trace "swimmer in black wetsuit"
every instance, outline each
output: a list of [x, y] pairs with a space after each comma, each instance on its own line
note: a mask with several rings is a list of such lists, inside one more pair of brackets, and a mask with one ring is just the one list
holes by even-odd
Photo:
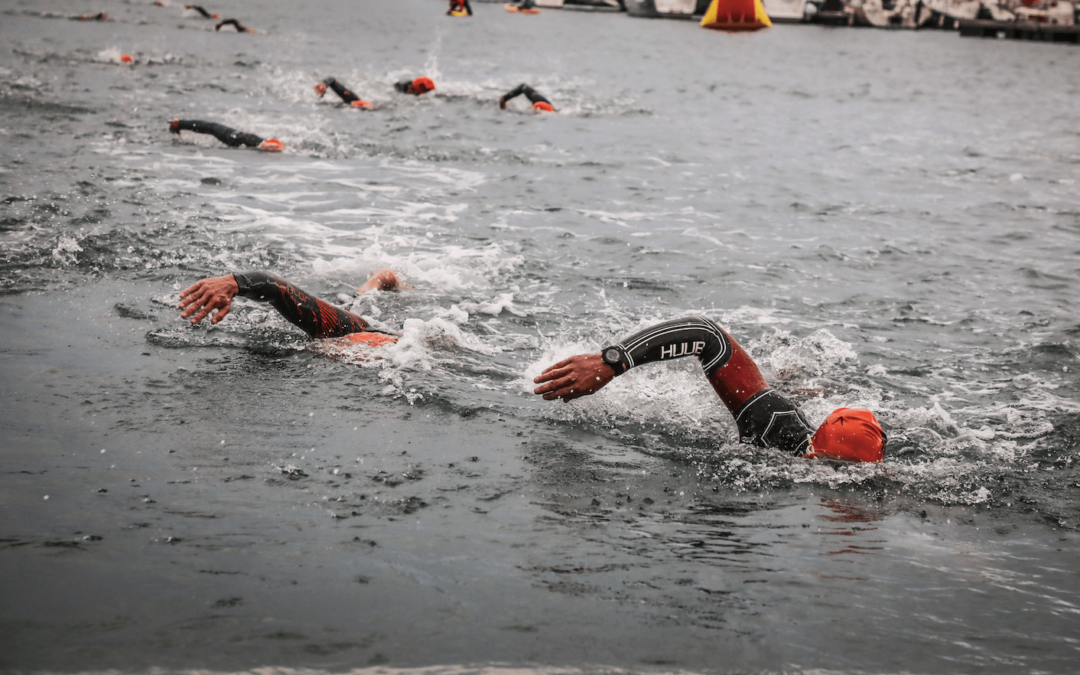
[[215, 31], [220, 31], [223, 26], [231, 25], [235, 27], [237, 33], [258, 33], [258, 30], [245, 27], [236, 19], [226, 19], [215, 25]]
[[70, 17], [72, 20], [89, 21], [107, 21], [108, 17], [107, 13], [103, 12], [98, 13], [93, 15], [82, 15]]
[[455, 12], [465, 12], [467, 15], [472, 16], [472, 11], [470, 6], [468, 0], [449, 0], [449, 9], [445, 14], [450, 15]]
[[315, 91], [320, 98], [324, 96], [328, 88], [332, 89], [345, 103], [352, 107], [371, 109], [374, 106], [369, 102], [362, 100], [333, 77], [328, 77], [314, 86]]
[[[195, 325], [209, 317], [212, 324], [218, 324], [230, 312], [232, 299], [238, 295], [252, 300], [268, 302], [286, 319], [312, 337], [318, 339], [348, 337], [350, 341], [376, 346], [397, 340], [397, 336], [370, 329], [364, 319], [312, 296], [281, 278], [263, 271], [250, 271], [203, 279], [181, 292], [179, 307], [183, 310], [181, 317]], [[373, 273], [357, 293], [361, 294], [374, 289], [389, 291], [408, 287], [402, 284], [393, 269], [382, 269]]]
[[191, 10], [195, 11], [200, 14], [203, 18], [208, 19], [219, 19], [219, 14], [215, 13], [211, 13], [199, 5], [187, 4], [183, 6], [185, 10]]
[[241, 132], [219, 123], [196, 120], [173, 119], [170, 124], [169, 130], [173, 133], [179, 135], [181, 131], [189, 131], [214, 135], [217, 139], [231, 147], [247, 146], [270, 152], [281, 152], [284, 148], [284, 143], [274, 138], [264, 139], [253, 134]]
[[402, 80], [394, 84], [395, 89], [400, 92], [419, 96], [427, 92], [435, 89], [435, 85], [431, 79], [427, 77], [419, 77], [411, 80]]
[[696, 317], [670, 321], [655, 325], [605, 348], [598, 354], [577, 355], [548, 367], [533, 381], [541, 385], [533, 391], [549, 401], [558, 398], [567, 401], [594, 393], [631, 368], [647, 363], [691, 356], [698, 358], [711, 385], [734, 416], [741, 441], [764, 447], [772, 447], [799, 457], [819, 457], [849, 461], [882, 461], [887, 438], [871, 411], [843, 408], [834, 411], [816, 432], [791, 400], [770, 388], [752, 358], [734, 339], [712, 321]]
[[556, 112], [550, 101], [540, 94], [527, 84], [522, 83], [512, 90], [501, 96], [499, 100], [500, 109], [505, 109], [507, 101], [523, 94], [531, 101], [533, 110], [537, 111]]

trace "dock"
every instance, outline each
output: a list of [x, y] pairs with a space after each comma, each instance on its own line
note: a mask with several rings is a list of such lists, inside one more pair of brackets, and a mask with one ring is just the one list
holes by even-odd
[[973, 37], [1027, 40], [1048, 42], [1080, 44], [1080, 26], [1072, 25], [1065, 26], [1059, 25], [1049, 25], [1032, 22], [1006, 22], [987, 20], [959, 20], [959, 32], [962, 37]]

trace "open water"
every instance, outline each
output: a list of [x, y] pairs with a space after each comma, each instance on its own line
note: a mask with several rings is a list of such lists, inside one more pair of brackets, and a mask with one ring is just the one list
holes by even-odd
[[[1072, 673], [1080, 661], [1080, 420], [1077, 299], [1080, 294], [1080, 50], [1060, 45], [961, 39], [955, 34], [781, 26], [753, 35], [712, 34], [689, 22], [639, 20], [612, 13], [549, 10], [527, 17], [475, 2], [473, 19], [450, 19], [436, 0], [330, 1], [234, 0], [207, 7], [265, 32], [220, 33], [173, 1], [4, 0], [0, 17], [0, 665], [8, 672], [303, 670], [449, 673], [662, 672]], [[840, 405], [874, 408], [891, 438], [882, 466], [832, 466], [744, 446], [695, 362], [635, 370], [592, 398], [565, 405], [532, 397], [530, 378], [558, 358], [597, 347], [651, 322], [700, 312], [724, 324], [816, 423]], [[222, 325], [192, 328], [177, 317], [178, 291], [203, 276], [266, 268], [405, 337], [379, 353], [326, 354], [265, 307], [242, 300]], [[210, 137], [166, 132], [172, 117], [208, 118], [285, 142], [282, 155], [226, 148]], [[497, 108], [499, 93], [529, 82], [560, 108], [554, 116]], [[379, 108], [365, 113], [313, 95], [312, 85], [333, 74]], [[402, 271], [415, 290], [355, 297], [349, 292], [382, 265]], [[395, 94], [394, 80], [429, 75], [438, 90], [421, 98]], [[105, 10], [109, 22], [77, 22], [64, 17]]]

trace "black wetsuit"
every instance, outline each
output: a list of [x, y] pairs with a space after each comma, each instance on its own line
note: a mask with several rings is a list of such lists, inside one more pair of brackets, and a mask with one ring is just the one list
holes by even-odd
[[346, 104], [350, 104], [361, 99], [333, 77], [328, 77], [323, 80], [323, 82], [326, 86], [334, 91]]
[[503, 95], [501, 98], [504, 103], [520, 95], [524, 94], [533, 104], [540, 103], [546, 103], [553, 106], [550, 101], [540, 94], [527, 84], [523, 83], [512, 90]]
[[195, 11], [207, 19], [211, 19], [215, 18], [213, 15], [202, 7], [197, 5], [185, 5], [185, 9], [190, 9]]
[[[619, 362], [623, 367], [612, 366], [617, 375], [642, 364], [696, 355], [701, 363], [706, 376], [712, 378], [727, 365], [737, 351], [744, 362], [753, 363], [740, 347], [735, 348], [726, 333], [710, 320], [696, 317], [670, 321], [655, 325], [622, 340], [604, 350], [605, 354], [612, 348], [620, 352]], [[741, 441], [764, 447], [774, 447], [798, 456], [806, 454], [809, 437], [814, 431], [793, 402], [771, 388], [764, 387], [749, 397], [736, 409], [732, 410], [739, 432]], [[735, 380], [744, 374], [734, 371], [730, 377]], [[754, 364], [755, 375], [761, 377]]]
[[468, 0], [459, 0], [453, 5], [449, 11], [460, 11], [464, 10], [470, 17], [473, 13], [469, 4]]
[[243, 33], [244, 32], [248, 32], [248, 29], [241, 24], [237, 19], [227, 19], [220, 22], [215, 26], [215, 30], [218, 31], [225, 25], [232, 25], [236, 28], [237, 32]]
[[220, 141], [232, 147], [244, 146], [257, 147], [265, 140], [253, 134], [241, 132], [219, 123], [197, 120], [179, 120], [178, 130], [210, 134], [215, 136]]
[[412, 85], [413, 81], [411, 78], [406, 80], [402, 80], [395, 83], [394, 86], [396, 90], [402, 93], [412, 93], [410, 89]]
[[302, 329], [312, 338], [325, 338], [342, 337], [353, 333], [366, 332], [384, 333], [370, 328], [362, 318], [310, 295], [281, 278], [262, 271], [232, 273], [239, 288], [238, 295], [256, 301], [268, 302], [291, 323]]

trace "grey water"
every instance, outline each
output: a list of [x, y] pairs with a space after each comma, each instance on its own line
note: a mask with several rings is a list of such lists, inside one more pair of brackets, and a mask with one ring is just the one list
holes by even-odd
[[[477, 2], [471, 19], [446, 18], [444, 1], [314, 2], [231, 0], [208, 8], [263, 32], [219, 33], [176, 1], [4, 0], [0, 16], [0, 668], [7, 672], [168, 671], [676, 672], [1073, 673], [1080, 658], [1080, 416], [1076, 300], [1080, 291], [1080, 50], [1062, 45], [963, 39], [948, 31], [878, 31], [783, 25], [750, 36], [709, 33], [691, 22], [638, 20], [617, 13], [549, 10], [527, 17]], [[535, 398], [530, 379], [555, 360], [597, 348], [654, 321], [701, 313], [725, 325], [816, 425], [836, 406], [873, 408], [891, 438], [883, 465], [837, 466], [745, 446], [694, 362], [637, 369], [590, 398], [564, 405]], [[404, 337], [392, 348], [328, 353], [260, 304], [239, 300], [221, 325], [192, 327], [178, 318], [178, 292], [203, 276], [265, 268]], [[167, 132], [173, 117], [210, 119], [286, 143], [281, 155], [229, 148], [208, 137]], [[500, 111], [497, 96], [524, 81], [549, 97], [560, 112], [536, 116], [520, 100]], [[351, 291], [379, 266], [397, 269], [414, 289], [355, 297]], [[327, 75], [340, 79], [377, 109], [353, 110], [311, 91]], [[395, 80], [429, 75], [438, 89], [420, 98], [395, 93]], [[105, 23], [67, 19], [104, 10]]]

